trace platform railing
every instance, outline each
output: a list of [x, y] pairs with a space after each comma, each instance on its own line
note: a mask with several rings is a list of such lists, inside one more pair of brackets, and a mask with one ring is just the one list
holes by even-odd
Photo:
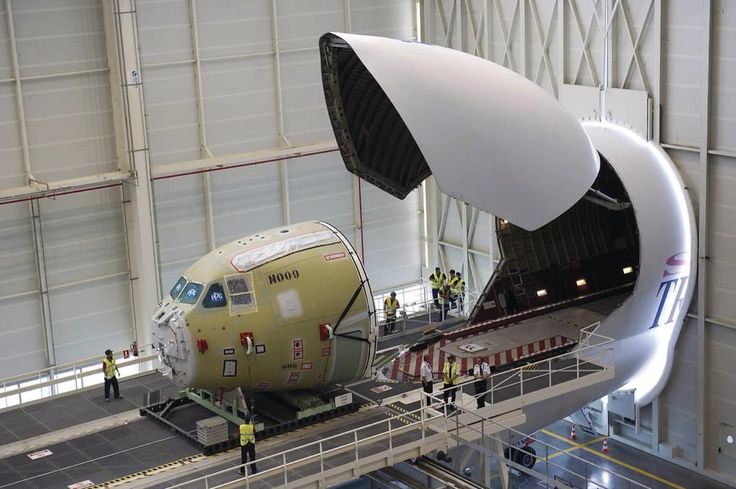
[[[0, 379], [0, 410], [17, 407], [21, 405], [103, 383], [100, 365], [102, 359], [100, 355]], [[421, 280], [413, 284], [406, 285], [396, 289], [401, 293], [402, 309], [407, 314], [397, 317], [396, 335], [406, 332], [406, 319], [413, 319], [422, 314], [428, 315], [428, 323], [436, 322], [437, 311], [432, 309], [432, 300], [428, 282]], [[152, 344], [139, 346], [139, 356], [126, 359], [120, 354], [115, 355], [123, 378], [157, 370], [160, 366], [156, 350]], [[383, 310], [383, 300], [391, 291], [385, 291], [374, 295], [374, 302], [381, 305], [376, 309], [381, 337], [386, 315]], [[466, 315], [468, 306], [478, 294], [466, 289]]]
[[[613, 376], [613, 339], [587, 331], [583, 333], [587, 338], [595, 337], [598, 344], [586, 346], [545, 359], [527, 363], [527, 364], [491, 375], [485, 381], [491, 386], [478, 394], [474, 392], [476, 379], [471, 376], [465, 376], [456, 388], [461, 393], [467, 393], [469, 400], [465, 402], [464, 407], [474, 403], [482, 396], [492, 404], [496, 404], [504, 393], [518, 388], [518, 395], [511, 399], [517, 399], [526, 394], [547, 388], [552, 388], [570, 380], [578, 380], [587, 375], [603, 372]], [[555, 380], [566, 374], [562, 381]]]
[[[276, 476], [288, 488], [310, 485], [316, 481], [323, 484], [339, 482], [335, 468], [326, 468], [325, 463], [339, 456], [341, 467], [349, 466], [354, 477], [414, 457], [432, 452], [442, 446], [447, 448], [450, 435], [462, 433], [462, 429], [478, 422], [475, 418], [490, 421], [491, 417], [479, 415], [468, 408], [475, 405], [476, 396], [466, 391], [472, 381], [456, 386], [460, 399], [467, 398], [455, 411], [448, 411], [448, 407], [442, 400], [446, 391], [442, 389], [432, 395], [433, 405], [441, 404], [440, 412], [425, 403], [426, 395], [421, 395], [421, 408], [400, 415], [279, 453], [257, 458], [258, 473], [235, 479], [232, 474], [240, 466], [215, 472], [195, 479], [171, 486], [171, 488], [203, 488], [250, 487], [250, 483]], [[494, 375], [499, 382], [486, 392], [491, 398], [490, 406], [497, 406], [496, 414], [523, 410], [525, 396], [581, 378], [588, 374], [612, 374], [612, 350], [607, 343], [567, 353]], [[496, 402], [492, 393], [519, 385], [520, 391], [511, 399], [512, 405], [502, 401]], [[296, 475], [294, 471], [311, 463], [319, 464], [309, 476]], [[510, 429], [495, 422], [486, 429], [481, 425], [482, 436], [491, 435], [494, 429]], [[539, 377], [526, 375], [532, 367], [547, 365]], [[569, 379], [555, 383], [551, 375], [569, 372]], [[373, 443], [382, 443], [380, 453], [365, 453]], [[549, 379], [548, 383], [531, 388], [530, 383], [539, 378]], [[455, 413], [473, 413], [474, 418], [469, 421], [458, 418]], [[414, 436], [404, 443], [396, 440], [401, 436], [413, 432]], [[562, 360], [574, 359], [574, 363], [555, 368]]]
[[[461, 406], [452, 412], [449, 421], [449, 437], [455, 441], [455, 447], [471, 448], [481, 453], [482, 456], [494, 456], [503, 463], [521, 472], [531, 475], [549, 487], [598, 487], [645, 488], [649, 487], [614, 471], [609, 468], [590, 461], [569, 452], [567, 447], [555, 446], [533, 435], [526, 434], [497, 420]], [[542, 461], [545, 465], [544, 472], [527, 468], [516, 461], [505, 458], [501, 459], [502, 453], [524, 452], [535, 459], [535, 465]], [[564, 450], [575, 462], [562, 465], [551, 461]], [[511, 443], [496, 434], [504, 432], [513, 436], [520, 442]], [[435, 402], [442, 402], [438, 396], [431, 396]], [[534, 445], [534, 453], [524, 448]], [[595, 479], [591, 478], [591, 474], [595, 474]], [[571, 486], [565, 484], [571, 482]]]
[[[104, 376], [102, 372], [102, 364], [103, 354], [93, 357], [57, 365], [27, 373], [0, 379], [0, 410], [83, 389], [96, 385], [104, 383]], [[157, 369], [160, 366], [157, 353], [152, 344], [139, 346], [137, 357], [129, 353], [129, 357], [125, 358], [122, 351], [116, 351], [115, 357], [117, 365], [120, 371], [120, 379]]]
[[[316, 480], [329, 484], [331, 468], [326, 466], [334, 459], [341, 457], [340, 466], [348, 465], [350, 470], [355, 476], [375, 470], [374, 466], [377, 460], [380, 466], [391, 465], [399, 462], [407, 450], [419, 455], [427, 454], [439, 447], [447, 445], [448, 418], [440, 412], [423, 407], [394, 417], [372, 423], [347, 432], [328, 437], [274, 454], [256, 458], [256, 464], [259, 470], [256, 474], [249, 474], [247, 470], [248, 464], [229, 468], [169, 487], [174, 488], [205, 488], [209, 489], [229, 487], [250, 487], [251, 483], [276, 476], [288, 488], [311, 484]], [[316, 472], [305, 477], [292, 471], [313, 463]], [[242, 467], [246, 467], [246, 475], [236, 478], [230, 476]], [[401, 437], [413, 433], [405, 443]], [[233, 480], [223, 483], [221, 479], [229, 477]]]
[[[436, 308], [429, 283], [423, 279], [418, 282], [396, 289], [397, 296], [400, 306], [397, 313], [393, 331], [386, 334], [385, 328], [387, 317], [384, 307], [384, 299], [390, 296], [390, 290], [380, 292], [374, 295], [374, 301], [376, 309], [376, 319], [378, 324], [380, 337], [391, 337], [403, 335], [407, 332], [407, 326], [411, 320], [423, 320], [429, 325], [436, 324], [442, 322], [440, 310]], [[479, 291], [466, 287], [460, 299], [459, 295], [455, 302], [455, 306], [450, 306], [447, 311], [445, 319], [451, 319], [456, 317], [467, 318], [479, 296]], [[462, 302], [463, 308], [459, 307]]]

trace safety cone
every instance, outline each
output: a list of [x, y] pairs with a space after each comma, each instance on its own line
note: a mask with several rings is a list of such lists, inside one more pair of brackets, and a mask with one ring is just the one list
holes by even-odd
[[604, 453], [608, 453], [608, 443], [607, 438], [604, 438], [603, 441], [602, 452]]
[[577, 436], [576, 435], [576, 429], [574, 424], [573, 423], [571, 430], [569, 438], [572, 440], [576, 440]]

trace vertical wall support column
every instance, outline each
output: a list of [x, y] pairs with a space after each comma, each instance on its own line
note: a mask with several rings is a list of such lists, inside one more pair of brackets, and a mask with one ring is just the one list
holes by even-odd
[[437, 185], [434, 177], [430, 177], [423, 182], [426, 190], [426, 204], [425, 208], [427, 225], [427, 232], [425, 237], [428, 249], [428, 261], [427, 265], [430, 273], [434, 271], [434, 266], [441, 266], [440, 260], [439, 243], [441, 231], [441, 209], [442, 203], [441, 198], [442, 194]]
[[[32, 233], [34, 241], [34, 251], [40, 296], [41, 319], [44, 327], [45, 345], [48, 365], [52, 366], [56, 364], [52, 321], [50, 311], [50, 306], [42, 232], [41, 225], [39, 203], [34, 198], [29, 205], [32, 223]], [[15, 98], [20, 138], [21, 152], [26, 182], [30, 185], [36, 184], [32, 171], [24, 104], [19, 60], [15, 33], [12, 0], [5, 0], [5, 9], [11, 60], [15, 89]]]
[[44, 332], [48, 365], [52, 366], [56, 364], [54, 339], [53, 330], [53, 323], [51, 317], [50, 301], [46, 268], [42, 226], [38, 199], [33, 199], [29, 202], [32, 215], [32, 232], [34, 240], [34, 247], [39, 285], [42, 319], [44, 327]]
[[483, 40], [485, 57], [487, 59], [493, 61], [493, 23], [492, 12], [491, 14], [492, 7], [490, 2], [494, 0], [484, 0], [483, 12], [484, 24]]
[[[524, 56], [523, 61], [523, 66], [519, 68], [521, 73], [525, 78], [530, 79], [531, 76], [530, 71], [531, 49], [528, 8], [527, 0], [518, 0], [519, 4], [519, 22], [522, 51]], [[511, 24], [509, 31], [514, 27]]]
[[706, 294], [708, 271], [708, 217], [707, 213], [709, 169], [708, 152], [710, 139], [709, 134], [711, 83], [711, 57], [713, 29], [712, 13], [713, 9], [713, 0], [708, 0], [705, 15], [705, 41], [703, 46], [705, 50], [702, 93], [700, 149], [699, 155], [698, 214], [698, 242], [697, 337], [698, 352], [697, 373], [698, 394], [697, 399], [697, 466], [704, 470], [706, 461], [705, 450], [707, 425], [706, 420], [707, 412], [706, 408], [707, 384], [706, 366], [708, 362], [705, 319], [707, 315], [706, 307], [707, 301]]
[[[189, 0], [190, 16], [190, 27], [192, 48], [194, 60], [194, 78], [195, 82], [199, 133], [200, 141], [200, 157], [204, 158], [213, 157], [208, 147], [206, 133], [206, 124], [204, 110], [204, 101], [202, 85], [202, 76], [198, 37], [198, 20], [196, 8], [196, 0]], [[211, 194], [211, 176], [209, 172], [204, 172], [202, 176], [203, 192], [205, 212], [205, 219], [207, 234], [208, 249], [213, 250], [216, 245], [214, 226], [214, 215]]]
[[496, 217], [492, 215], [489, 215], [489, 230], [490, 234], [489, 249], [490, 266], [491, 274], [495, 271], [496, 264], [500, 259], [500, 252], [498, 244], [496, 228]]
[[[362, 188], [360, 178], [356, 176], [352, 176], [353, 198], [353, 220], [356, 231], [355, 238], [357, 246], [356, 247], [362, 261], [365, 263], [365, 254], [364, 231], [363, 217]], [[344, 27], [346, 32], [352, 32], [352, 11], [351, 0], [343, 0], [344, 18]]]
[[27, 183], [32, 185], [35, 181], [32, 173], [26, 121], [19, 63], [15, 34], [12, 4], [12, 0], [5, 0], [5, 9], [11, 59], [15, 89], [15, 94], [16, 108], [19, 124], [19, 130], [21, 142], [21, 151]]
[[662, 10], [662, 0], [654, 0], [654, 15], [652, 24], [657, 28], [657, 35], [655, 36], [656, 48], [656, 65], [655, 72], [658, 74], [656, 83], [653, 84], [652, 105], [652, 113], [650, 114], [652, 118], [652, 139], [659, 144], [660, 140], [660, 111], [662, 87], [665, 74], [662, 68], [663, 66], [662, 59], [664, 55], [662, 48], [662, 39], [664, 35], [664, 30]]
[[102, 2], [112, 98], [113, 118], [119, 167], [137, 178], [134, 185], [123, 185], [123, 201], [130, 265], [129, 276], [133, 305], [134, 337], [141, 345], [151, 342], [150, 318], [160, 297], [159, 269], [156, 248], [156, 234], [149, 155], [140, 67], [135, 0], [115, 0]]
[[468, 204], [464, 202], [460, 202], [461, 210], [461, 226], [463, 231], [462, 240], [463, 253], [462, 260], [462, 272], [466, 281], [469, 279], [469, 245], [470, 247], [469, 236], [472, 231], [472, 225], [469, 221], [468, 214]]
[[[271, 21], [272, 43], [274, 69], [275, 91], [275, 106], [277, 118], [277, 123], [280, 147], [291, 145], [285, 134], [283, 100], [280, 63], [280, 51], [278, 27], [278, 18], [276, 0], [271, 0]], [[287, 163], [284, 159], [279, 162], [279, 167], [281, 191], [282, 217], [283, 224], [287, 225], [291, 223], [290, 210], [290, 204], [288, 184], [288, 174]]]
[[359, 253], [362, 262], [365, 264], [364, 228], [362, 210], [362, 188], [360, 178], [356, 176], [353, 176], [353, 201], [354, 223], [356, 230], [356, 239], [357, 245], [356, 247]]
[[454, 0], [455, 4], [453, 8], [456, 9], [456, 28], [460, 38], [459, 49], [465, 53], [469, 52], [468, 45], [468, 31], [467, 27], [469, 20], [469, 12], [465, 0]]

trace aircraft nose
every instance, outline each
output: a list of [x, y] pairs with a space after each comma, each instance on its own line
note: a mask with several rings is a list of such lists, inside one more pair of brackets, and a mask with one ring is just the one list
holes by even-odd
[[164, 304], [157, 310], [152, 319], [152, 327], [153, 341], [158, 349], [159, 359], [165, 371], [172, 379], [176, 381], [176, 377], [181, 370], [182, 363], [186, 361], [187, 354], [186, 341], [184, 329], [185, 322], [182, 311], [174, 304]]

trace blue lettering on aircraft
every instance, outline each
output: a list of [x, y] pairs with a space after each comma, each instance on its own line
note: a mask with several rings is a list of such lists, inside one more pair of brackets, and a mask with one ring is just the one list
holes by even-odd
[[[666, 263], [666, 267], [663, 273], [664, 280], [660, 283], [657, 293], [659, 300], [658, 307], [652, 322], [649, 328], [650, 329], [673, 322], [682, 304], [689, 276], [685, 275], [669, 278], [689, 271], [688, 252], [679, 252], [667, 259]], [[667, 318], [663, 323], [662, 320], [666, 317]]]

